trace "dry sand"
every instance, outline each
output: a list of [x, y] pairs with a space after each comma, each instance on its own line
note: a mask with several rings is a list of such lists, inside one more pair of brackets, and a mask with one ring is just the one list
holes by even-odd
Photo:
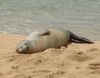
[[17, 43], [25, 38], [24, 36], [16, 35], [2, 34], [1, 32], [0, 37], [0, 78], [100, 78], [100, 41], [94, 43], [96, 44], [78, 44], [74, 43], [70, 44], [67, 48], [65, 47], [61, 47], [60, 49], [56, 49], [52, 48], [53, 49], [48, 49], [43, 52], [32, 54], [17, 54], [15, 51], [15, 47]]

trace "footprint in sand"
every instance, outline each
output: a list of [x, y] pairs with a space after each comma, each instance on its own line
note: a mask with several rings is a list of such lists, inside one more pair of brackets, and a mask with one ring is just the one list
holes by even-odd
[[15, 61], [16, 57], [15, 55], [9, 55], [5, 57], [7, 61], [11, 62]]
[[69, 55], [68, 58], [73, 60], [74, 61], [83, 62], [89, 60], [93, 59], [92, 58], [92, 57], [86, 55], [82, 52], [78, 52], [72, 55]]
[[[36, 70], [29, 72], [33, 75], [32, 76], [40, 76], [51, 73], [53, 71], [49, 70]], [[33, 78], [34, 77], [32, 77], [32, 78]]]
[[32, 70], [28, 71], [24, 71], [23, 73], [17, 73], [12, 77], [15, 78], [37, 78], [38, 75], [39, 77], [40, 78], [43, 76], [43, 75], [51, 73], [51, 71], [49, 70], [44, 70], [40, 69], [42, 70], [36, 70], [30, 71]]
[[13, 69], [18, 69], [19, 65], [14, 65], [10, 67]]
[[2, 76], [2, 73], [0, 71], [0, 76]]
[[88, 50], [86, 51], [98, 51], [98, 49], [96, 48], [92, 48]]
[[61, 76], [61, 77], [66, 73], [64, 71], [60, 70], [58, 70], [58, 71], [50, 73], [51, 74], [46, 75], [46, 78], [57, 78]]
[[3, 72], [2, 74], [0, 71], [0, 78], [4, 78]]
[[91, 63], [89, 64], [88, 65], [88, 69], [92, 70], [92, 72], [90, 73], [95, 74], [100, 74], [100, 63]]
[[48, 70], [36, 70], [32, 71], [32, 73], [50, 73], [52, 71]]

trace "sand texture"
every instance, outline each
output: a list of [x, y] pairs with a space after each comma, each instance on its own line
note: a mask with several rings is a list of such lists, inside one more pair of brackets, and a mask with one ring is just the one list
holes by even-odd
[[25, 38], [26, 37], [18, 35], [2, 34], [1, 32], [0, 37], [0, 78], [100, 78], [100, 42], [98, 41], [95, 42], [95, 44], [77, 44], [75, 43], [69, 44], [67, 48], [66, 47], [62, 47], [59, 49], [53, 49], [55, 48], [48, 49], [43, 52], [36, 53], [32, 54], [19, 54], [15, 52], [15, 48], [17, 43]]

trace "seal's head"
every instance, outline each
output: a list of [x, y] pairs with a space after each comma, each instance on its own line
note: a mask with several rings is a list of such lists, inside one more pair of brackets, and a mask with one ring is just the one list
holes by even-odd
[[24, 41], [19, 42], [16, 47], [16, 52], [19, 53], [25, 54], [30, 53], [30, 49], [29, 42], [26, 40], [22, 40]]

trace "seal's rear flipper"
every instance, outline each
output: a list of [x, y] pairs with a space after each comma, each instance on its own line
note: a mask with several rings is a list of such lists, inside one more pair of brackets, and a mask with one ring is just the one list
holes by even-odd
[[79, 43], [86, 43], [93, 44], [93, 42], [86, 38], [82, 37], [76, 35], [70, 31], [69, 30], [70, 36], [70, 38], [72, 42]]

